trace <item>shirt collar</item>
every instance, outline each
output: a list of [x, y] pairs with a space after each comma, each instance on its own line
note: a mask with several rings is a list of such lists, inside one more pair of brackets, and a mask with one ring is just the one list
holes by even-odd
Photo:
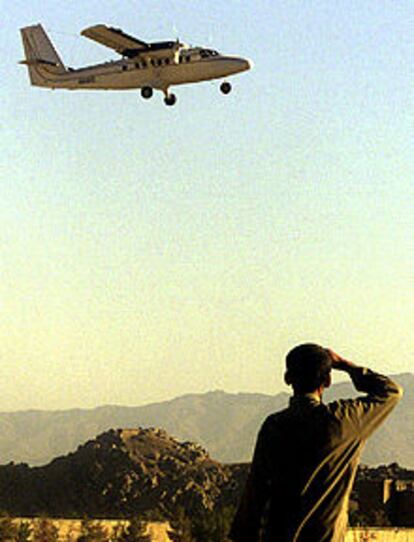
[[321, 398], [319, 394], [312, 392], [314, 393], [298, 394], [297, 394], [290, 398], [290, 405], [311, 404], [316, 405], [321, 403], [322, 402]]

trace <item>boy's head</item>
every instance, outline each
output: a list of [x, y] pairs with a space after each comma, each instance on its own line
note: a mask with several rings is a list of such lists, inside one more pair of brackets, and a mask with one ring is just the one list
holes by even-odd
[[295, 393], [300, 393], [300, 394], [313, 392], [329, 386], [331, 382], [330, 376], [332, 365], [332, 359], [328, 350], [316, 344], [308, 343], [297, 346], [286, 355], [286, 365], [285, 382], [293, 387]]

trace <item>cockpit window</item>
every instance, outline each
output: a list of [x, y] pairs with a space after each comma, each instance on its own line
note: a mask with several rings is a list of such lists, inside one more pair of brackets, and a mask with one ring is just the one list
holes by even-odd
[[207, 58], [211, 57], [219, 55], [218, 54], [218, 52], [214, 50], [208, 49], [202, 49], [200, 52], [201, 59], [202, 58]]

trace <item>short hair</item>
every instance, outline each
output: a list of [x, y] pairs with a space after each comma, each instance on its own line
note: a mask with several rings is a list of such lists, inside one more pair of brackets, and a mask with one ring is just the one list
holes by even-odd
[[305, 343], [294, 348], [286, 355], [286, 373], [285, 378], [287, 383], [292, 385], [295, 391], [302, 393], [308, 393], [316, 390], [325, 383], [330, 373], [332, 366], [332, 359], [328, 350], [316, 344], [310, 343]]

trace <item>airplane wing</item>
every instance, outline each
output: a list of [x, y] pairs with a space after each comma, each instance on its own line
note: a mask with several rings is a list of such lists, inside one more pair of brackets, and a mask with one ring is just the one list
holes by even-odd
[[114, 50], [124, 56], [134, 56], [140, 52], [148, 49], [148, 44], [145, 42], [137, 39], [123, 32], [122, 30], [107, 26], [103, 24], [100, 24], [86, 28], [80, 34]]

